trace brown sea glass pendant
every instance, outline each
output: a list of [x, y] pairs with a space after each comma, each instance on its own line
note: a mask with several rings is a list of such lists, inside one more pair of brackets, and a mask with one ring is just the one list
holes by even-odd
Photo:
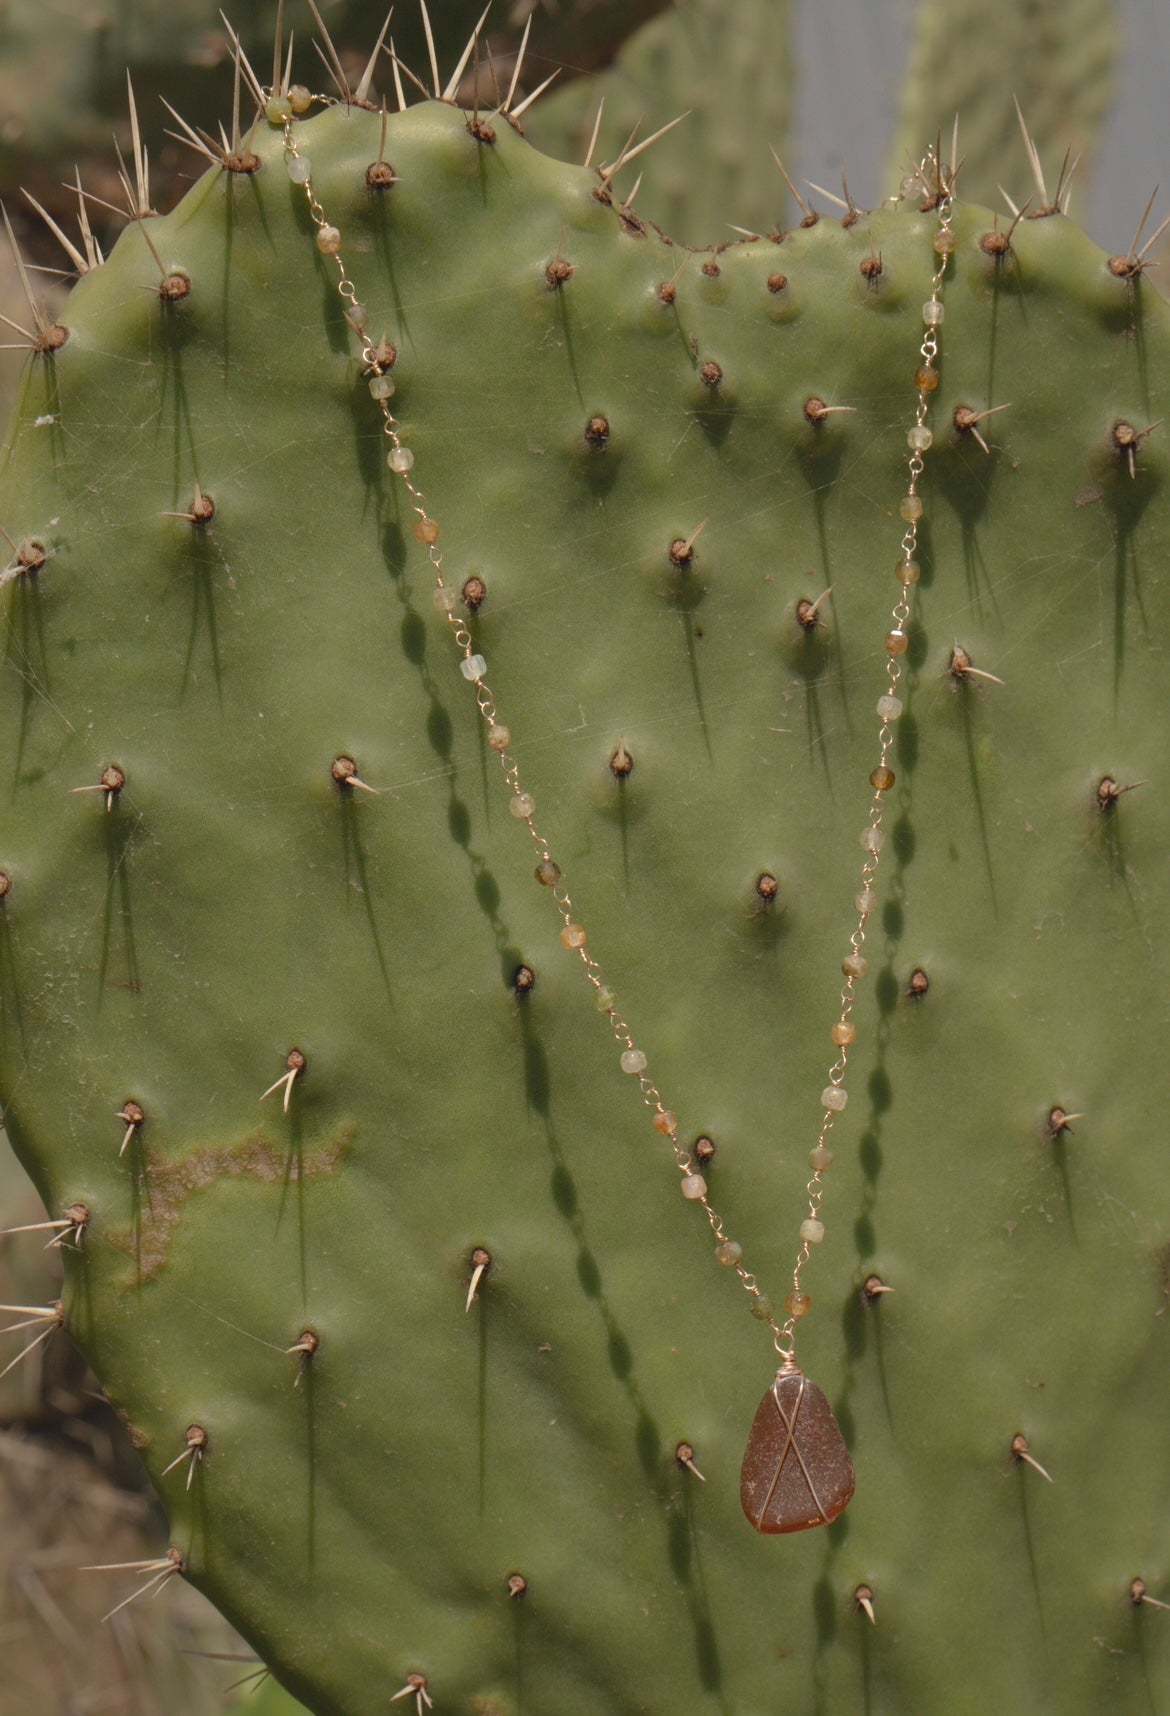
[[855, 1491], [855, 1472], [842, 1434], [825, 1395], [789, 1360], [782, 1366], [758, 1410], [749, 1437], [741, 1475], [741, 1503], [750, 1522], [760, 1533], [775, 1534], [793, 1532], [829, 1523], [842, 1513]]

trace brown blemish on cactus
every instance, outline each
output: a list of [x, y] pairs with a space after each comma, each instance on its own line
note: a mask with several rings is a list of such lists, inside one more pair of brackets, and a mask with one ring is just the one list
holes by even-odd
[[469, 1312], [478, 1295], [478, 1290], [483, 1277], [492, 1266], [492, 1257], [490, 1252], [482, 1246], [477, 1246], [471, 1251], [470, 1260], [472, 1272], [464, 1310]]
[[634, 769], [634, 759], [625, 747], [624, 740], [619, 740], [619, 744], [609, 760], [609, 767], [613, 775], [620, 780], [626, 780]]
[[875, 1305], [884, 1294], [894, 1291], [894, 1289], [887, 1285], [877, 1273], [869, 1275], [863, 1284], [861, 1292], [863, 1301], [868, 1305]]
[[550, 290], [555, 290], [562, 286], [575, 273], [575, 266], [559, 256], [546, 266], [545, 273], [545, 278]]
[[1170, 1605], [1150, 1596], [1144, 1579], [1139, 1576], [1133, 1579], [1128, 1588], [1128, 1599], [1135, 1608], [1145, 1605], [1162, 1610], [1170, 1610]]
[[0, 869], [0, 902], [5, 901], [12, 889], [12, 881], [10, 875], [6, 872]]
[[369, 164], [365, 172], [365, 183], [370, 190], [380, 191], [390, 188], [400, 180], [389, 162], [380, 159]]
[[853, 1600], [855, 1610], [860, 1613], [865, 1613], [871, 1623], [876, 1625], [875, 1601], [873, 1589], [867, 1584], [862, 1583], [857, 1586], [854, 1593]]
[[531, 992], [536, 982], [536, 974], [530, 966], [522, 963], [514, 970], [511, 986], [518, 996], [523, 996]]
[[769, 292], [776, 296], [788, 287], [788, 277], [782, 273], [772, 273], [767, 278], [766, 285]]
[[699, 378], [702, 384], [710, 390], [718, 389], [724, 378], [724, 372], [721, 365], [714, 361], [706, 361], [699, 370]]
[[468, 134], [477, 141], [489, 146], [496, 142], [497, 134], [493, 126], [485, 120], [475, 115], [467, 121], [466, 128]]
[[760, 900], [769, 905], [775, 902], [778, 895], [778, 882], [776, 876], [769, 872], [763, 872], [757, 878], [755, 885], [755, 891]]
[[169, 1160], [148, 1146], [144, 1146], [144, 1176], [151, 1194], [141, 1202], [136, 1229], [109, 1233], [110, 1244], [135, 1264], [134, 1276], [122, 1284], [123, 1292], [158, 1277], [169, 1261], [171, 1248], [189, 1198], [226, 1182], [244, 1179], [275, 1186], [327, 1177], [337, 1171], [352, 1147], [357, 1128], [351, 1124], [341, 1129], [331, 1142], [312, 1152], [292, 1155], [274, 1145], [259, 1131], [230, 1146], [198, 1146], [182, 1159]]
[[465, 607], [472, 613], [478, 612], [487, 596], [487, 588], [484, 580], [477, 575], [473, 575], [466, 580], [462, 587], [461, 594], [461, 599]]
[[705, 277], [713, 279], [720, 277], [721, 271], [718, 265], [712, 258], [701, 265], [701, 272]]
[[912, 1000], [918, 1000], [924, 997], [928, 993], [930, 986], [930, 980], [926, 971], [920, 967], [916, 967], [911, 973], [907, 985], [907, 995]]
[[704, 1475], [700, 1472], [695, 1463], [695, 1451], [693, 1445], [685, 1441], [681, 1441], [677, 1446], [675, 1452], [675, 1460], [682, 1467], [690, 1472], [701, 1481], [706, 1482]]
[[692, 1153], [695, 1160], [700, 1164], [709, 1164], [716, 1153], [716, 1144], [710, 1136], [704, 1134], [696, 1138]]
[[529, 1587], [527, 1578], [519, 1573], [509, 1574], [506, 1584], [507, 1594], [510, 1599], [519, 1599], [525, 1596]]
[[1095, 800], [1097, 808], [1102, 814], [1112, 814], [1121, 796], [1148, 783], [1143, 780], [1122, 786], [1111, 776], [1107, 775], [1100, 780], [1095, 791]]
[[588, 446], [599, 452], [605, 450], [611, 431], [610, 421], [604, 416], [599, 414], [590, 417], [585, 427], [584, 438]]
[[860, 261], [859, 270], [868, 285], [874, 285], [884, 272], [884, 266], [881, 254], [872, 252]]

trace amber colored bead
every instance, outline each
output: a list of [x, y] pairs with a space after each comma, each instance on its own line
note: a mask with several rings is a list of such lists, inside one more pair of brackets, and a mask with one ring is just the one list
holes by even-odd
[[929, 366], [922, 366], [915, 373], [915, 385], [920, 392], [927, 393], [933, 392], [938, 386], [940, 378], [938, 371]]
[[577, 950], [585, 944], [586, 938], [586, 932], [582, 926], [575, 924], [567, 924], [560, 933], [560, 939], [564, 947], [568, 950]]
[[895, 774], [887, 765], [878, 765], [871, 773], [869, 777], [870, 784], [878, 791], [888, 791], [895, 783]]
[[676, 1115], [668, 1110], [654, 1114], [653, 1122], [654, 1128], [661, 1134], [665, 1136], [673, 1136], [678, 1130], [678, 1120]]
[[895, 656], [905, 653], [908, 646], [908, 640], [906, 635], [902, 630], [894, 629], [885, 635], [884, 646], [888, 654]]
[[785, 1300], [785, 1306], [790, 1315], [798, 1319], [806, 1315], [811, 1307], [811, 1296], [801, 1291], [794, 1290], [788, 1294]]
[[417, 520], [413, 528], [413, 534], [420, 543], [431, 545], [439, 538], [440, 528], [435, 520], [425, 517]]
[[855, 1042], [857, 1035], [857, 1027], [850, 1021], [839, 1021], [833, 1025], [830, 1033], [832, 1042], [838, 1046], [848, 1046]]
[[561, 879], [562, 873], [560, 867], [550, 859], [544, 859], [536, 866], [535, 875], [538, 882], [543, 886], [552, 887]]

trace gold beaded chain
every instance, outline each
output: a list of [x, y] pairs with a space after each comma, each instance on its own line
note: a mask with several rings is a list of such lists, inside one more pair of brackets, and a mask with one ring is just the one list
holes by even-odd
[[[809, 1214], [802, 1223], [785, 1322], [778, 1322], [776, 1307], [744, 1265], [742, 1247], [730, 1237], [709, 1198], [707, 1182], [679, 1141], [679, 1118], [666, 1105], [598, 960], [586, 949], [587, 936], [548, 840], [537, 826], [535, 801], [522, 785], [509, 727], [499, 720], [496, 702], [487, 680], [487, 665], [457, 609], [459, 595], [444, 577], [440, 530], [411, 474], [415, 455], [403, 445], [390, 403], [396, 386], [388, 371], [397, 356], [384, 340], [374, 344], [368, 332], [368, 314], [344, 268], [341, 231], [330, 224], [313, 188], [311, 159], [298, 148], [290, 112], [279, 112], [288, 178], [303, 188], [319, 251], [334, 260], [347, 321], [362, 343], [363, 374], [382, 415], [389, 470], [401, 477], [417, 517], [412, 534], [426, 549], [435, 577], [434, 605], [444, 615], [461, 656], [460, 671], [474, 688], [488, 743], [500, 758], [512, 815], [527, 827], [537, 854], [536, 881], [548, 890], [562, 920], [561, 945], [579, 956], [597, 1006], [618, 1041], [622, 1071], [635, 1078], [656, 1130], [669, 1141], [681, 1179], [681, 1195], [701, 1206], [714, 1236], [716, 1260], [733, 1270], [752, 1299], [751, 1315], [768, 1324], [785, 1369], [795, 1368], [795, 1327], [812, 1303], [801, 1287], [801, 1273], [825, 1233], [819, 1214], [824, 1193], [823, 1176], [834, 1158], [827, 1143], [835, 1121], [849, 1100], [844, 1085], [848, 1053], [858, 1034], [853, 1019], [857, 983], [869, 969], [861, 952], [876, 899], [874, 887], [884, 840], [884, 802], [896, 778], [888, 763], [894, 727], [904, 708], [896, 694], [901, 680], [913, 591], [920, 574], [916, 558], [918, 524], [924, 509], [917, 487], [933, 437], [926, 424], [931, 396], [939, 381], [936, 364], [943, 313], [941, 290], [956, 238], [951, 228], [953, 175], [932, 149], [895, 199], [924, 192], [939, 216], [933, 246], [939, 260], [922, 313], [925, 329], [916, 376], [917, 406], [915, 425], [908, 431], [908, 485], [898, 510], [906, 526], [896, 572], [901, 589], [884, 642], [887, 655], [887, 689], [877, 702], [879, 759], [869, 778], [873, 793], [860, 841], [865, 853], [855, 905], [858, 917], [841, 969], [844, 977], [838, 1016], [829, 1034], [838, 1052], [821, 1095], [823, 1113], [815, 1145], [809, 1154]], [[315, 96], [313, 102], [332, 106], [331, 98]]]

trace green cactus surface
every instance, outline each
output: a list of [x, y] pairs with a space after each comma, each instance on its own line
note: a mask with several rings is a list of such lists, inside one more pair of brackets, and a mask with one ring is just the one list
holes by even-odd
[[[869, 959], [798, 1354], [837, 1412], [857, 1469], [856, 1498], [835, 1526], [778, 1539], [752, 1532], [737, 1495], [744, 1441], [777, 1359], [641, 1103], [560, 928], [458, 662], [336, 285], [275, 129], [256, 140], [259, 171], [206, 173], [171, 213], [128, 231], [67, 302], [63, 345], [31, 357], [0, 473], [0, 521], [15, 546], [4, 586], [0, 717], [0, 1094], [11, 1139], [54, 1215], [85, 1205], [84, 1237], [65, 1250], [67, 1323], [130, 1425], [167, 1507], [182, 1565], [316, 1716], [433, 1709], [445, 1716], [731, 1716], [1144, 1711], [1170, 1671], [1169, 1619], [1131, 1592], [1169, 1599], [1170, 1182], [1162, 1139], [1170, 828], [1165, 719], [1170, 601], [1166, 431], [1170, 312], [1059, 215], [1022, 222], [997, 256], [986, 210], [957, 206], [905, 691]], [[767, 1293], [788, 1292], [857, 887], [878, 724], [936, 215], [915, 202], [693, 256], [619, 215], [593, 173], [539, 155], [497, 115], [490, 140], [451, 105], [425, 101], [388, 121], [392, 187], [369, 189], [380, 116], [333, 105], [292, 127], [373, 333], [395, 345], [393, 407], [456, 586], [482, 581], [468, 625], [580, 921], [688, 1144], [711, 1138], [710, 1196]], [[207, 1433], [200, 1460], [180, 1459], [190, 1425]], [[476, 1248], [492, 1261], [465, 1309]], [[334, 778], [344, 756], [373, 793]]]

